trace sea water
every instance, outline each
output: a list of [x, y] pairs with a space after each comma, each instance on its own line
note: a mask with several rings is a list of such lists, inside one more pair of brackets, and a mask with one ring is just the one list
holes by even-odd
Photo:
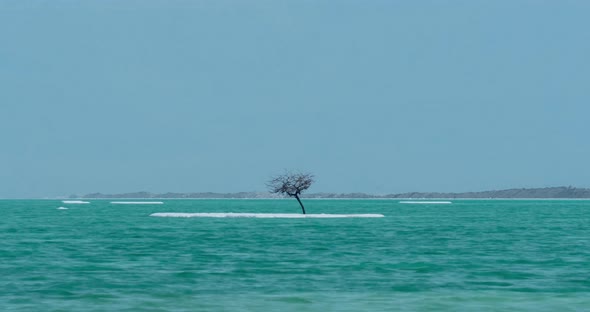
[[0, 311], [500, 311], [590, 311], [590, 201], [456, 200], [449, 204], [403, 204], [393, 200], [304, 200], [308, 214], [383, 214], [382, 218], [180, 218], [149, 216], [161, 212], [188, 213], [298, 213], [300, 208], [295, 200], [164, 200], [158, 205], [114, 205], [105, 200], [90, 200], [89, 204], [69, 205], [59, 200], [1, 200], [0, 205]]

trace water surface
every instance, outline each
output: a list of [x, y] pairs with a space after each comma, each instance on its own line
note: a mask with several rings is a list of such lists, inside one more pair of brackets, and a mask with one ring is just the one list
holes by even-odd
[[308, 213], [364, 214], [368, 213], [383, 214], [384, 218], [261, 219], [257, 218], [161, 218], [148, 216], [157, 212], [177, 212], [296, 213], [300, 210], [295, 200], [165, 200], [159, 205], [114, 205], [106, 201], [92, 200], [85, 205], [66, 204], [56, 200], [1, 200], [0, 206], [3, 216], [0, 220], [0, 273], [0, 305], [3, 311], [358, 311], [366, 310], [445, 311], [501, 310], [522, 311], [580, 311], [590, 309], [590, 201], [457, 201], [443, 205], [411, 205], [389, 200], [305, 200]]

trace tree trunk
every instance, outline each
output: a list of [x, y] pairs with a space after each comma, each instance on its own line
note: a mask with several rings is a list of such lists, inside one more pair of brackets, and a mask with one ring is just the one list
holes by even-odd
[[295, 196], [299, 203], [302, 209], [303, 214], [306, 214], [305, 208], [304, 207], [298, 195], [298, 194], [293, 195]]

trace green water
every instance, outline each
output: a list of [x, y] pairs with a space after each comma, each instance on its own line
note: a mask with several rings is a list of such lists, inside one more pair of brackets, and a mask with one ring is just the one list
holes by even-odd
[[[386, 218], [358, 219], [159, 218], [148, 216], [155, 212], [243, 212], [298, 213], [299, 209], [295, 200], [164, 200], [164, 205], [113, 205], [106, 201], [94, 201], [87, 205], [68, 205], [56, 200], [2, 200], [0, 204], [0, 311], [416, 311], [590, 311], [590, 201], [455, 201], [450, 205], [412, 205], [384, 200], [305, 200], [308, 213], [382, 213]], [[62, 205], [69, 210], [57, 210]]]

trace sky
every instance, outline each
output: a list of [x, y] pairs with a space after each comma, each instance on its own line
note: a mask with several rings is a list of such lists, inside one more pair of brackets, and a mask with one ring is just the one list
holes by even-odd
[[590, 18], [590, 1], [469, 1], [348, 1], [265, 1], [155, 1], [64, 1], [0, 0], [0, 198], [50, 197], [92, 193], [153, 192], [218, 192], [263, 191], [270, 176], [290, 170], [314, 173], [317, 181], [308, 192], [360, 192], [384, 194], [418, 191], [460, 192], [510, 188], [560, 186], [590, 187]]

